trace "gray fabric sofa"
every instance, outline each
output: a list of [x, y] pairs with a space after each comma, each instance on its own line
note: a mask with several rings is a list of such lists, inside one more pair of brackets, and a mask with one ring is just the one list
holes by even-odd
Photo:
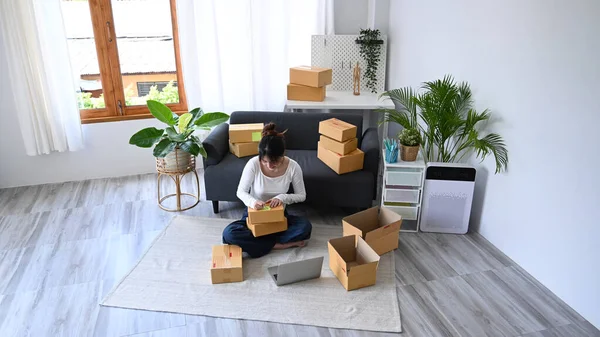
[[[308, 203], [333, 206], [366, 208], [370, 207], [376, 195], [380, 151], [377, 128], [369, 128], [362, 134], [362, 115], [338, 113], [308, 113], [240, 111], [231, 114], [230, 124], [275, 122], [279, 131], [286, 130], [286, 155], [298, 162], [303, 171]], [[229, 124], [222, 124], [213, 130], [203, 143], [208, 156], [204, 160], [204, 178], [207, 200], [213, 201], [213, 209], [216, 214], [219, 210], [219, 201], [237, 201], [236, 192], [244, 166], [251, 157], [238, 158], [229, 152], [228, 143]], [[337, 174], [317, 158], [317, 143], [319, 139], [318, 126], [319, 122], [331, 118], [337, 118], [357, 126], [358, 147], [366, 153], [363, 170], [341, 175]]]

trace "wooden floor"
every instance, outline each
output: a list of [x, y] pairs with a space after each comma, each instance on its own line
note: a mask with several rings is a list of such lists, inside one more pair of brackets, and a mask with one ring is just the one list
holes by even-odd
[[[393, 336], [367, 332], [216, 318], [100, 307], [98, 303], [119, 279], [125, 275], [174, 214], [161, 211], [156, 204], [156, 177], [152, 174], [128, 177], [0, 190], [0, 336], [215, 336]], [[399, 249], [395, 253], [398, 301], [401, 311], [404, 332], [401, 336], [600, 336], [600, 332], [478, 234], [461, 235], [417, 234], [401, 233]], [[237, 219], [244, 208], [239, 203], [221, 203], [221, 214], [213, 215], [210, 202], [205, 201], [184, 214]], [[302, 206], [293, 210], [307, 215], [312, 222], [340, 226], [343, 210], [319, 209]]]

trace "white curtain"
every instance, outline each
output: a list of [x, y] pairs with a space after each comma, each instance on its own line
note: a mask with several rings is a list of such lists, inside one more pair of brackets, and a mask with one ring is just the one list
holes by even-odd
[[177, 7], [183, 75], [189, 108], [201, 107], [206, 111], [222, 111], [228, 113], [237, 110], [262, 110], [283, 111], [286, 95], [286, 86], [289, 80], [289, 66], [310, 65], [311, 43], [311, 35], [320, 34], [333, 34], [333, 0], [177, 0]]
[[27, 154], [32, 155], [46, 154], [55, 151], [74, 151], [83, 147], [80, 117], [75, 93], [76, 89], [71, 71], [69, 55], [60, 6], [60, 0], [26, 0], [10, 1], [0, 0], [0, 27], [3, 50], [8, 61], [9, 75], [16, 109], [10, 113], [17, 114]]

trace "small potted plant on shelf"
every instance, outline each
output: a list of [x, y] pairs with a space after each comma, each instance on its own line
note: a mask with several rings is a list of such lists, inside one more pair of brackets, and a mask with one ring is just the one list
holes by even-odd
[[414, 128], [405, 128], [400, 132], [398, 136], [399, 140], [401, 146], [400, 153], [401, 160], [406, 161], [416, 161], [417, 156], [419, 151], [421, 142], [422, 142], [420, 133], [418, 129]]
[[157, 169], [163, 172], [182, 172], [195, 167], [195, 157], [199, 155], [206, 157], [206, 152], [199, 138], [193, 134], [197, 130], [210, 130], [214, 127], [227, 121], [230, 116], [221, 112], [214, 112], [204, 113], [200, 107], [179, 116], [164, 104], [157, 101], [148, 100], [147, 105], [152, 115], [157, 119], [168, 126], [163, 129], [151, 127], [140, 130], [130, 138], [129, 143], [146, 149], [154, 146], [153, 153], [157, 161]]

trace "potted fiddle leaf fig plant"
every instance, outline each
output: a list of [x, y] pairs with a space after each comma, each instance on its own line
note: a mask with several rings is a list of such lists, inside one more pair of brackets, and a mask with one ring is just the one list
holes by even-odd
[[400, 153], [401, 160], [406, 161], [416, 161], [420, 146], [421, 142], [421, 136], [419, 130], [415, 128], [405, 128], [400, 132], [398, 136], [399, 140], [401, 146]]
[[153, 153], [157, 161], [157, 168], [165, 172], [176, 172], [185, 171], [195, 164], [195, 157], [199, 155], [206, 157], [206, 152], [199, 138], [193, 134], [197, 130], [210, 130], [214, 127], [227, 121], [230, 116], [221, 112], [212, 112], [204, 113], [201, 108], [196, 108], [179, 116], [164, 104], [153, 100], [148, 100], [147, 105], [152, 115], [157, 119], [167, 125], [163, 130], [153, 127], [143, 129], [134, 134], [129, 140], [129, 144], [144, 148], [149, 148], [154, 146]]

